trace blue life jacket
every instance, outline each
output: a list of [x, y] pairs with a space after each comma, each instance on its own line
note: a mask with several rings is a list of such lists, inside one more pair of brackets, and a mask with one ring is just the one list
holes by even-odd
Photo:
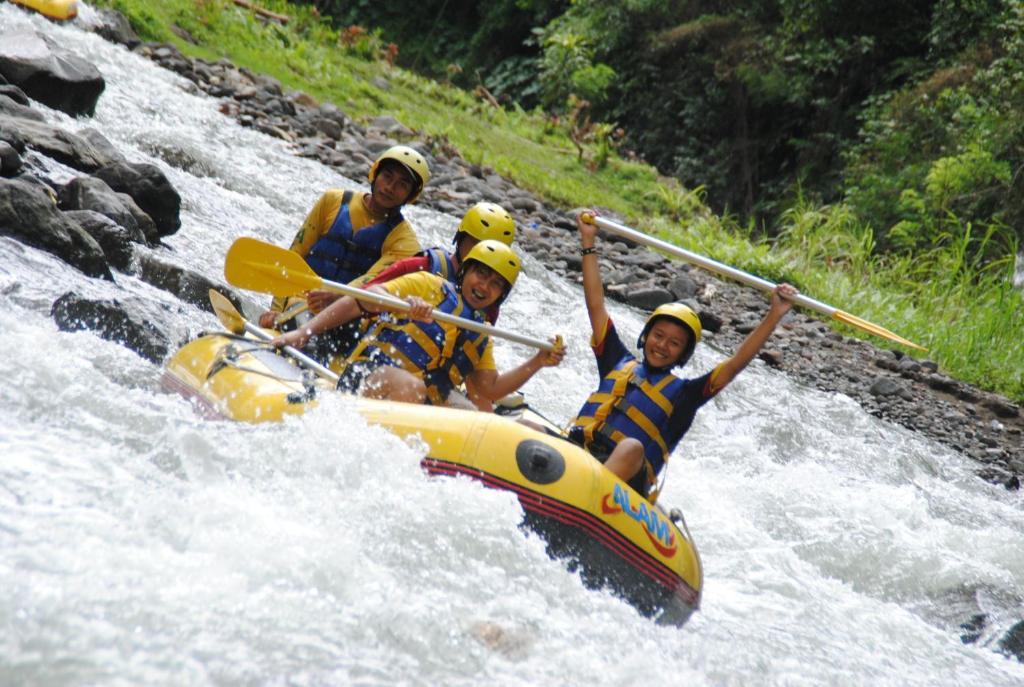
[[[398, 367], [422, 378], [427, 387], [428, 402], [438, 404], [446, 400], [451, 390], [460, 384], [479, 365], [489, 340], [487, 335], [433, 320], [429, 323], [405, 318], [398, 319], [382, 316], [353, 352], [347, 364], [360, 360]], [[485, 315], [468, 307], [452, 283], [439, 278], [438, 283], [444, 294], [443, 300], [434, 306], [435, 310], [486, 324]]]
[[597, 390], [587, 399], [573, 423], [573, 430], [582, 430], [585, 446], [594, 440], [595, 435], [601, 435], [614, 444], [629, 436], [642, 442], [649, 483], [653, 482], [656, 475], [666, 463], [669, 455], [678, 443], [678, 437], [668, 446], [664, 437], [664, 431], [674, 408], [674, 403], [683, 387], [685, 381], [666, 371], [651, 371], [635, 359], [625, 358], [602, 379]]
[[392, 230], [405, 219], [400, 212], [395, 212], [379, 223], [365, 227], [357, 232], [353, 230], [349, 208], [353, 195], [352, 191], [345, 191], [341, 206], [329, 231], [317, 240], [311, 248], [305, 258], [311, 269], [324, 279], [341, 283], [347, 283], [363, 275], [381, 258], [383, 245]]
[[453, 283], [457, 281], [458, 276], [452, 260], [452, 254], [443, 248], [435, 247], [423, 251], [419, 254], [427, 257], [429, 261], [428, 267], [428, 271], [441, 277]]

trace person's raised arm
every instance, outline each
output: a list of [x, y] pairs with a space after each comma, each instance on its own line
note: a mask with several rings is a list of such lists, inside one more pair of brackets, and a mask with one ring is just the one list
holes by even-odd
[[732, 381], [749, 363], [765, 344], [778, 324], [786, 313], [792, 308], [791, 299], [799, 292], [793, 286], [784, 283], [777, 286], [772, 292], [770, 309], [759, 324], [747, 337], [733, 355], [720, 366], [714, 380], [715, 390], [720, 390]]
[[577, 227], [580, 239], [584, 295], [592, 328], [593, 335], [595, 340], [602, 336], [607, 324], [609, 317], [606, 307], [596, 245], [597, 229], [596, 225], [583, 221], [583, 215], [596, 215], [593, 210], [584, 210], [576, 216]]

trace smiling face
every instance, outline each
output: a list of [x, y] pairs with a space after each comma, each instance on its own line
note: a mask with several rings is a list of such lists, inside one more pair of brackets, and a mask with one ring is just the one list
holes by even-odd
[[483, 310], [489, 307], [500, 299], [510, 287], [506, 279], [489, 267], [474, 260], [467, 264], [465, 270], [461, 285], [461, 293], [467, 305], [475, 310]]
[[643, 350], [646, 362], [652, 367], [661, 368], [674, 366], [688, 349], [692, 334], [682, 325], [672, 320], [664, 318], [658, 318], [652, 325], [646, 337]]
[[409, 171], [401, 164], [388, 160], [383, 163], [372, 185], [372, 194], [375, 203], [385, 209], [389, 210], [405, 204], [418, 185]]

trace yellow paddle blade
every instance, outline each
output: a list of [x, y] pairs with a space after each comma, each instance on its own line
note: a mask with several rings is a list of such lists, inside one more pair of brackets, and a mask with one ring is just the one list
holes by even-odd
[[923, 351], [927, 351], [928, 349], [912, 342], [880, 326], [853, 315], [837, 309], [832, 316], [836, 320], [855, 327], [867, 332], [890, 340], [915, 349]]
[[225, 259], [225, 276], [228, 282], [237, 287], [271, 294], [278, 297], [297, 295], [309, 290], [320, 288], [323, 284], [323, 279], [310, 269], [302, 257], [290, 250], [257, 239], [243, 237], [236, 240], [229, 249]]
[[229, 299], [212, 287], [209, 291], [209, 298], [215, 313], [222, 324], [227, 330], [235, 334], [243, 334], [245, 331], [245, 319], [238, 311]]

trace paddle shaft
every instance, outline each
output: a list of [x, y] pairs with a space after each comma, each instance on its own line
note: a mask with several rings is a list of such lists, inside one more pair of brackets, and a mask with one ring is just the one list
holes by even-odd
[[[554, 344], [531, 337], [500, 329], [488, 324], [480, 323], [436, 310], [430, 312], [433, 319], [490, 336], [495, 336], [546, 351], [554, 351]], [[407, 312], [410, 308], [410, 304], [400, 298], [323, 279], [323, 288], [350, 296], [359, 300], [376, 304], [400, 312]]]
[[[225, 258], [225, 275], [229, 283], [242, 288], [274, 294], [279, 297], [300, 295], [309, 290], [324, 289], [350, 296], [361, 301], [370, 302], [401, 312], [407, 312], [410, 307], [405, 301], [388, 294], [383, 294], [324, 279], [313, 271], [298, 253], [254, 238], [240, 237], [234, 241]], [[490, 336], [498, 337], [546, 351], [553, 351], [555, 346], [550, 342], [514, 333], [472, 320], [433, 310], [431, 316], [436, 320]]]
[[[613, 221], [594, 215], [587, 215], [596, 226], [637, 243], [660, 250], [714, 273], [730, 278], [768, 293], [772, 292], [777, 285], [769, 281], [658, 239], [654, 238]], [[832, 318], [838, 309], [798, 293], [790, 300], [795, 304], [814, 310]]]
[[[319, 375], [335, 384], [339, 381], [339, 376], [329, 369], [294, 347], [287, 345], [280, 348], [286, 353], [304, 366], [310, 369]], [[245, 331], [264, 341], [271, 341], [276, 338], [274, 335], [270, 334], [252, 323], [245, 321]]]

